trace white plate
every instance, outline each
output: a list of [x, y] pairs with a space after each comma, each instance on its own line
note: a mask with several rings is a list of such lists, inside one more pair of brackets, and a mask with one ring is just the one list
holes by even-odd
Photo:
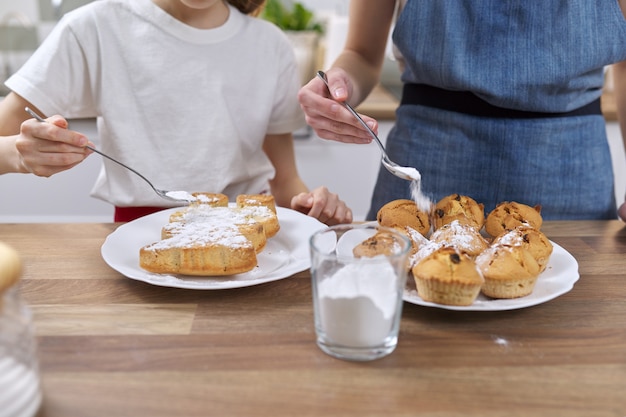
[[120, 226], [107, 237], [101, 249], [102, 257], [108, 265], [127, 277], [155, 285], [178, 288], [212, 290], [247, 287], [285, 278], [310, 267], [309, 238], [313, 233], [328, 226], [315, 219], [290, 209], [278, 207], [277, 213], [281, 229], [274, 237], [270, 238], [262, 252], [257, 256], [258, 266], [246, 273], [227, 276], [213, 276], [209, 277], [181, 275], [155, 274], [142, 269], [139, 264], [139, 251], [141, 247], [160, 240], [161, 227], [168, 223], [170, 214], [179, 209], [169, 209], [146, 216]]
[[549, 301], [571, 290], [575, 282], [579, 279], [578, 264], [573, 256], [560, 246], [553, 242], [553, 250], [546, 269], [539, 277], [531, 294], [524, 297], [513, 299], [492, 299], [480, 294], [471, 306], [449, 306], [425, 301], [420, 298], [415, 287], [414, 281], [410, 275], [403, 297], [405, 301], [414, 304], [452, 310], [477, 311], [497, 311], [518, 309], [532, 306]]

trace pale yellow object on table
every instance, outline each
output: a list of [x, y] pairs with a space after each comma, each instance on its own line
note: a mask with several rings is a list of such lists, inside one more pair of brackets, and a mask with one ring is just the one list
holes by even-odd
[[11, 247], [4, 243], [0, 242], [0, 294], [15, 284], [18, 280], [21, 274], [21, 261], [17, 252]]

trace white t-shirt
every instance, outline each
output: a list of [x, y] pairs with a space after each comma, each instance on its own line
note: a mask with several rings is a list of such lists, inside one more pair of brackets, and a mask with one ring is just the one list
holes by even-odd
[[[223, 192], [231, 198], [243, 193], [258, 193], [268, 189], [268, 180], [274, 176], [274, 168], [262, 150], [264, 135], [292, 132], [304, 125], [304, 118], [297, 101], [297, 92], [300, 86], [293, 50], [287, 38], [278, 28], [263, 20], [244, 15], [231, 6], [227, 23], [215, 29], [201, 30], [186, 25], [175, 19], [149, 0], [99, 0], [67, 14], [25, 65], [6, 82], [7, 86], [40, 109], [47, 115], [60, 114], [68, 118], [97, 117], [102, 151], [139, 171], [157, 187], [168, 190]], [[91, 195], [119, 206], [169, 206], [168, 202], [157, 196], [143, 179], [105, 159], [103, 167]]]

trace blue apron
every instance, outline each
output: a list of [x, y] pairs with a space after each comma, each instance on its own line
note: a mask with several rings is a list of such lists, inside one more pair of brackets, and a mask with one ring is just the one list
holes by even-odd
[[[396, 124], [387, 138], [387, 149], [391, 159], [400, 164], [417, 168], [422, 176], [422, 190], [435, 201], [454, 192], [467, 195], [484, 204], [487, 213], [501, 201], [516, 201], [533, 206], [540, 205], [544, 219], [600, 219], [617, 218], [613, 173], [604, 120], [601, 114], [550, 117], [550, 113], [570, 112], [587, 105], [600, 97], [604, 79], [603, 66], [626, 59], [626, 22], [616, 0], [513, 0], [408, 0], [396, 24], [393, 39], [402, 55], [406, 66], [402, 76], [403, 83], [432, 86], [446, 91], [470, 93], [487, 106], [521, 112], [548, 113], [541, 117], [529, 117], [476, 115], [422, 103], [406, 103], [398, 107]], [[394, 199], [411, 198], [409, 184], [380, 169], [367, 219], [373, 219], [381, 206]]]

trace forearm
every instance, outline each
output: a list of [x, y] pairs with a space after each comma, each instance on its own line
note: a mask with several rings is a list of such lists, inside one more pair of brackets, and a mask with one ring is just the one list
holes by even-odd
[[19, 135], [21, 123], [29, 117], [24, 108], [31, 104], [13, 93], [9, 93], [0, 103], [0, 174], [11, 173], [23, 173], [28, 172], [22, 164], [21, 158], [16, 146], [17, 135]]
[[275, 176], [270, 182], [271, 192], [275, 199], [277, 205], [284, 207], [290, 207], [292, 197], [300, 193], [309, 191], [306, 186], [300, 178], [298, 174], [296, 165], [293, 138], [291, 134], [281, 134], [279, 135], [270, 135], [266, 136], [263, 146], [263, 150], [269, 158], [275, 169]]
[[353, 86], [349, 101], [356, 106], [364, 100], [378, 83], [384, 59], [386, 46], [395, 8], [396, 0], [355, 0], [350, 2], [349, 30], [344, 50], [333, 63], [333, 67], [339, 67], [345, 70], [350, 76]]
[[16, 138], [12, 135], [7, 137], [0, 137], [0, 174], [27, 172], [22, 167], [15, 144]]
[[278, 206], [289, 208], [291, 205], [291, 201], [293, 197], [301, 193], [305, 193], [309, 191], [308, 188], [298, 176], [289, 180], [280, 182], [274, 180], [270, 181], [271, 194], [274, 196], [275, 201]]
[[348, 101], [354, 108], [364, 101], [378, 83], [380, 75], [380, 68], [370, 65], [358, 54], [353, 51], [348, 50], [344, 50], [333, 64], [332, 67], [338, 67], [343, 69], [348, 73], [351, 80], [353, 89], [350, 93]]
[[626, 61], [615, 64], [612, 69], [612, 72], [614, 80], [614, 87], [617, 110], [617, 116], [621, 132], [625, 151], [626, 149]]
[[329, 225], [340, 223], [351, 223], [353, 218], [351, 211], [344, 202], [340, 200], [337, 194], [331, 192], [325, 187], [319, 187], [310, 191], [298, 174], [296, 166], [292, 135], [287, 133], [282, 135], [269, 135], [265, 138], [263, 149], [274, 166], [276, 173], [274, 177], [270, 182], [271, 191], [278, 206], [290, 208], [315, 218]]

